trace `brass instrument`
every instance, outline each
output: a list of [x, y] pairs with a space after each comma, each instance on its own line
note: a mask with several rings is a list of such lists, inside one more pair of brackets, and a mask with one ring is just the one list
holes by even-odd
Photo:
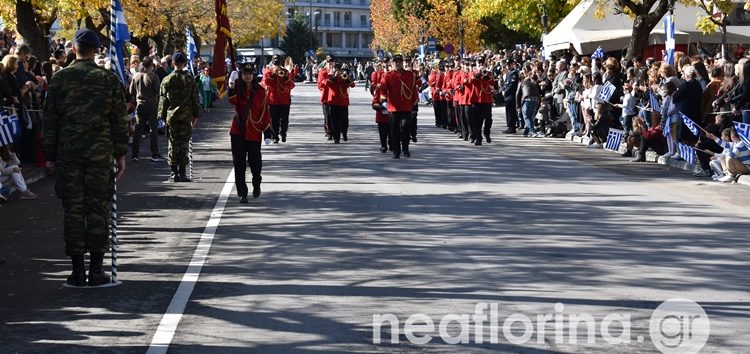
[[288, 78], [289, 74], [289, 72], [286, 68], [282, 67], [277, 67], [275, 70], [276, 75], [278, 75], [281, 79], [285, 79]]
[[350, 79], [350, 77], [348, 71], [343, 71], [339, 76], [342, 80], [347, 81], [351, 80]]

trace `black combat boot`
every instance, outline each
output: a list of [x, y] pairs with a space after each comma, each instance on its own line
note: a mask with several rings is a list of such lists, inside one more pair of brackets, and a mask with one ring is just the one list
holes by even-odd
[[75, 255], [71, 257], [73, 269], [71, 275], [67, 279], [67, 284], [78, 287], [83, 287], [87, 285], [86, 278], [86, 274], [84, 260], [84, 255]]
[[179, 178], [178, 169], [176, 165], [172, 165], [171, 167], [170, 165], [171, 170], [171, 174], [168, 181], [171, 182], [179, 182]]
[[103, 263], [104, 253], [98, 252], [91, 252], [90, 256], [90, 260], [88, 280], [88, 286], [97, 286], [107, 284], [111, 282], [110, 276], [106, 274], [103, 270]]
[[179, 182], [192, 182], [192, 180], [187, 176], [186, 171], [186, 166], [182, 165], [180, 166], [179, 167]]
[[260, 196], [261, 192], [261, 182], [262, 178], [260, 177], [253, 177], [252, 180], [253, 189], [252, 194], [254, 199], [256, 199]]

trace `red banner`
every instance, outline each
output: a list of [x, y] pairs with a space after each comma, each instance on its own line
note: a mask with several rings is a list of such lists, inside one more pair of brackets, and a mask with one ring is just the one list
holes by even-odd
[[219, 90], [219, 97], [224, 98], [227, 92], [226, 78], [227, 72], [227, 66], [225, 61], [228, 53], [230, 59], [232, 70], [236, 66], [235, 51], [232, 42], [232, 38], [229, 19], [228, 16], [226, 0], [215, 0], [216, 19], [217, 23], [216, 38], [214, 49], [213, 62], [209, 72], [213, 82]]

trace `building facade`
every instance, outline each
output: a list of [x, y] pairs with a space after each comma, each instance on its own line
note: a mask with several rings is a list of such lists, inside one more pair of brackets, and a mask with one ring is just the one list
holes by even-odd
[[[324, 52], [341, 58], [360, 59], [373, 58], [373, 53], [370, 47], [373, 36], [370, 12], [370, 0], [284, 0], [287, 18], [290, 19], [298, 14], [303, 16], [312, 29], [319, 47], [323, 48]], [[279, 49], [280, 38], [269, 38], [248, 48], [240, 48], [241, 55], [248, 57], [257, 57], [262, 51], [265, 63], [274, 54], [284, 53]]]

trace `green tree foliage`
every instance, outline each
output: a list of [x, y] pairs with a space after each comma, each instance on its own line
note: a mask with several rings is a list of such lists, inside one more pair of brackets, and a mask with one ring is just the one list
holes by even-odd
[[288, 24], [286, 32], [280, 45], [280, 49], [284, 51], [287, 55], [293, 59], [295, 63], [304, 63], [306, 51], [312, 48], [316, 48], [318, 44], [317, 39], [312, 36], [312, 31], [301, 14], [296, 14]]

